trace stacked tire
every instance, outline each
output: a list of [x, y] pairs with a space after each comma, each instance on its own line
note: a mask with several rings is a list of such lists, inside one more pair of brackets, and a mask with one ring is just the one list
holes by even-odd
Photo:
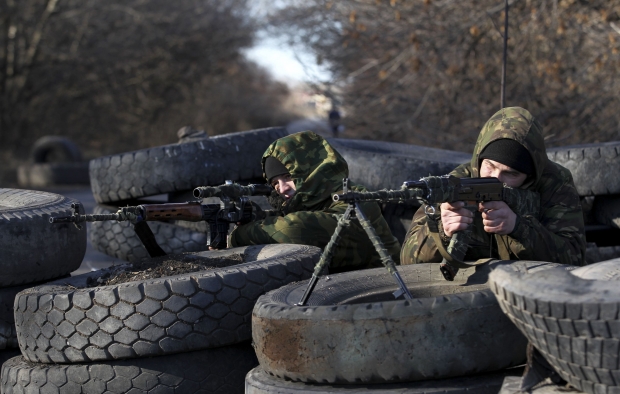
[[77, 201], [56, 194], [39, 191], [12, 189], [0, 189], [0, 263], [2, 268], [0, 272], [0, 362], [19, 354], [13, 307], [15, 297], [19, 292], [35, 285], [66, 276], [79, 267], [86, 252], [86, 229], [79, 229], [70, 223], [51, 225], [48, 219], [53, 216], [69, 216], [74, 212], [70, 205]]
[[620, 294], [617, 282], [620, 278], [620, 259], [614, 259], [569, 271], [564, 269], [551, 269], [534, 275], [507, 267], [499, 267], [490, 276], [491, 288], [499, 301], [501, 308], [562, 378], [579, 390], [592, 394], [610, 394], [620, 391], [620, 353], [618, 345], [620, 341], [619, 325]]
[[620, 140], [611, 142], [568, 146], [548, 149], [547, 154], [549, 159], [567, 168], [571, 171], [576, 188], [582, 200], [586, 225], [586, 237], [588, 241], [588, 249], [586, 255], [586, 262], [590, 264], [614, 258], [620, 257], [620, 193], [620, 179], [617, 175], [617, 171], [620, 166]]
[[[250, 342], [251, 314], [255, 301], [261, 294], [291, 282], [308, 278], [320, 256], [320, 249], [308, 246], [279, 244], [247, 247], [182, 255], [216, 268], [172, 276], [108, 285], [94, 285], [115, 274], [119, 267], [94, 272], [28, 289], [18, 294], [15, 301], [15, 315], [18, 340], [22, 356], [9, 359], [1, 369], [2, 393], [47, 392], [68, 393], [80, 388], [86, 392], [133, 393], [176, 392], [243, 393], [245, 374], [258, 363]], [[181, 256], [168, 256], [173, 260]]]
[[342, 392], [454, 393], [477, 392], [498, 392], [505, 376], [518, 376], [523, 370], [513, 367], [524, 363], [526, 340], [503, 314], [487, 283], [489, 272], [499, 266], [514, 265], [517, 269], [536, 272], [560, 265], [551, 263], [492, 261], [475, 268], [460, 271], [454, 282], [445, 282], [436, 264], [422, 264], [399, 267], [399, 271], [413, 296], [413, 300], [394, 300], [392, 293], [397, 287], [392, 276], [383, 268], [332, 275], [321, 279], [304, 306], [297, 305], [309, 282], [290, 284], [260, 297], [254, 309], [252, 319], [252, 336], [260, 366], [246, 376], [246, 393], [295, 393], [336, 392], [335, 387], [342, 387]]
[[[93, 195], [98, 204], [94, 213], [107, 213], [116, 212], [120, 206], [167, 202], [183, 202], [193, 200], [192, 190], [199, 186], [213, 186], [223, 184], [227, 179], [242, 183], [263, 183], [260, 161], [263, 153], [272, 142], [288, 134], [285, 128], [275, 127], [227, 134], [211, 137], [199, 133], [200, 138], [182, 138], [178, 143], [98, 158], [90, 161], [89, 171]], [[109, 222], [92, 222], [91, 243], [99, 251], [119, 259], [132, 262], [148, 257], [148, 253], [135, 233], [130, 223]], [[152, 222], [148, 224], [161, 248], [168, 254], [175, 253], [204, 251], [208, 249], [208, 227], [206, 223], [194, 224], [186, 222]]]

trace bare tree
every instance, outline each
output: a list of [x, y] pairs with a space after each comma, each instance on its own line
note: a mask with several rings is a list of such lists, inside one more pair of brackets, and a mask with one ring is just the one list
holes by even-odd
[[[295, 3], [272, 16], [272, 23], [291, 37], [291, 44], [304, 46], [316, 53], [318, 61], [328, 64], [344, 92], [343, 100], [347, 110], [347, 131], [359, 137], [398, 141], [470, 151], [482, 124], [500, 107], [500, 87], [503, 38], [504, 0], [309, 0]], [[618, 91], [620, 87], [620, 0], [512, 0], [510, 5], [506, 105], [526, 107], [544, 123], [549, 146], [611, 140], [620, 138], [620, 119]]]
[[[280, 111], [280, 104], [288, 95], [287, 86], [275, 82], [256, 65], [245, 60], [242, 50], [252, 45], [258, 24], [247, 14], [249, 0], [0, 0], [0, 145], [18, 155], [24, 155], [35, 139], [44, 134], [61, 134], [73, 139], [91, 156], [168, 143], [176, 141], [176, 130], [185, 125], [206, 129], [212, 134], [269, 126], [287, 121], [291, 116]], [[248, 105], [247, 101], [263, 93], [269, 96], [258, 105]]]

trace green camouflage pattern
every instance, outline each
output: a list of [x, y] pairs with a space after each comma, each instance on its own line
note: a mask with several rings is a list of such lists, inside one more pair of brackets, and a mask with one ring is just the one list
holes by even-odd
[[[239, 246], [278, 243], [287, 243], [311, 245], [323, 248], [327, 245], [337, 226], [338, 216], [344, 213], [349, 204], [332, 200], [333, 194], [342, 192], [342, 179], [348, 176], [348, 165], [342, 156], [323, 138], [311, 131], [305, 131], [282, 138], [271, 144], [263, 155], [262, 165], [269, 156], [275, 157], [288, 169], [295, 184], [296, 193], [292, 199], [282, 206], [284, 216], [270, 217], [239, 226], [230, 234], [229, 245], [234, 247]], [[330, 272], [337, 272], [359, 269], [382, 267], [381, 259], [359, 222], [355, 220], [342, 232], [330, 266]], [[359, 204], [371, 223], [394, 261], [398, 264], [400, 255], [400, 246], [397, 240], [392, 234], [376, 202], [364, 202]], [[366, 191], [362, 185], [351, 185], [351, 189], [357, 191]]]
[[[518, 217], [517, 226], [510, 235], [492, 235], [484, 232], [480, 212], [475, 214], [470, 243], [465, 259], [472, 260], [491, 257], [506, 259], [545, 261], [582, 266], [585, 262], [585, 233], [583, 215], [578, 195], [570, 171], [547, 159], [541, 125], [527, 110], [517, 107], [511, 107], [500, 110], [489, 119], [480, 132], [470, 163], [461, 165], [450, 173], [458, 177], [479, 177], [479, 155], [488, 144], [496, 140], [506, 138], [515, 140], [525, 147], [531, 155], [535, 166], [535, 173], [524, 182], [520, 189], [537, 192], [541, 200], [535, 202], [529, 197], [520, 196], [516, 193], [509, 193], [508, 198], [516, 199], [509, 204]], [[401, 250], [401, 264], [441, 262], [442, 258], [429, 232], [426, 215], [422, 206], [415, 214]], [[443, 233], [440, 221], [439, 225], [442, 241], [447, 247], [449, 240]]]

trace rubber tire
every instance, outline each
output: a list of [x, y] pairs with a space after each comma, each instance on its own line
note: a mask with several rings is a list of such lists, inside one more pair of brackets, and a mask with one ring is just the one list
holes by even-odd
[[[9, 349], [17, 349], [18, 345], [13, 308], [16, 295], [21, 291], [33, 286], [31, 284], [17, 286], [0, 288], [0, 350]], [[0, 352], [0, 359], [2, 356], [2, 352]]]
[[90, 163], [89, 171], [94, 198], [99, 203], [106, 203], [138, 198], [166, 193], [190, 190], [198, 186], [223, 184], [225, 180], [241, 181], [262, 178], [261, 158], [263, 153], [274, 140], [288, 135], [286, 128], [274, 127], [264, 129], [226, 134], [191, 142], [167, 145], [93, 159]]
[[620, 196], [597, 196], [594, 201], [592, 212], [595, 219], [598, 223], [610, 226], [614, 228], [620, 229]]
[[597, 247], [596, 244], [588, 244], [586, 250], [586, 264], [593, 264], [607, 261], [613, 259], [620, 258], [620, 246], [615, 246]]
[[250, 370], [245, 379], [245, 394], [319, 394], [342, 393], [354, 394], [365, 393], [410, 394], [497, 394], [505, 377], [518, 375], [523, 373], [523, 368], [515, 368], [495, 373], [471, 376], [467, 377], [405, 383], [362, 385], [338, 385], [305, 383], [288, 381], [270, 376], [259, 367]]
[[[562, 386], [552, 383], [542, 383], [534, 388], [527, 391], [526, 394], [583, 394], [583, 392], [575, 389], [564, 386]], [[500, 390], [498, 394], [524, 394], [520, 389], [522, 378], [520, 377], [511, 376], [505, 378]]]
[[39, 163], [22, 165], [18, 167], [17, 174], [19, 187], [40, 188], [58, 185], [90, 185], [88, 162], [68, 162], [66, 163]]
[[206, 260], [240, 254], [245, 256], [245, 263], [186, 274], [143, 281], [128, 282], [120, 285], [85, 288], [88, 278], [96, 280], [111, 270], [101, 270], [32, 288], [18, 294], [15, 303], [15, 321], [20, 348], [27, 361], [48, 363], [74, 363], [154, 356], [229, 345], [251, 339], [251, 312], [257, 298], [262, 294], [291, 282], [309, 278], [321, 252], [319, 248], [302, 245], [276, 244], [241, 247], [217, 251], [195, 253], [196, 257]]
[[[583, 267], [570, 272], [562, 269], [554, 269], [534, 275], [504, 267], [495, 270], [490, 276], [491, 288], [496, 295], [503, 310], [554, 368], [562, 378], [580, 390], [593, 394], [618, 392], [620, 384], [615, 377], [620, 371], [618, 347], [620, 337], [618, 311], [620, 307], [620, 297], [618, 261], [611, 261]], [[605, 277], [613, 280], [599, 280]]]
[[218, 348], [165, 356], [132, 360], [70, 365], [31, 363], [20, 357], [12, 358], [3, 365], [1, 373], [2, 394], [24, 393], [115, 393], [145, 393], [195, 393], [242, 394], [244, 390], [244, 375], [258, 364], [250, 343], [245, 343]]
[[471, 154], [460, 152], [399, 143], [365, 140], [328, 138], [329, 143], [344, 157], [348, 164], [350, 181], [366, 186], [369, 190], [392, 189], [399, 189], [404, 181], [414, 180], [431, 175], [445, 175], [461, 164], [471, 161]]
[[620, 177], [617, 176], [617, 171], [620, 166], [620, 141], [612, 141], [610, 142], [576, 145], [553, 148], [547, 149], [547, 155], [550, 160], [559, 164], [565, 167], [571, 171], [575, 185], [580, 196], [616, 194], [620, 194]]
[[73, 212], [71, 204], [78, 201], [57, 194], [39, 191], [2, 188], [0, 194], [0, 287], [14, 286], [57, 278], [76, 270], [80, 265], [86, 253], [86, 226], [79, 229], [70, 223], [49, 224], [49, 216], [70, 216]]
[[50, 162], [48, 155], [53, 154], [62, 157], [61, 162], [78, 162], [82, 161], [82, 156], [78, 147], [73, 141], [67, 138], [58, 136], [44, 136], [36, 140], [31, 150], [31, 157], [34, 163], [46, 163]]
[[[101, 222], [92, 222], [91, 227], [90, 240], [93, 247], [104, 254], [129, 262], [135, 262], [150, 257], [142, 242], [136, 233], [131, 222], [103, 221]], [[195, 231], [198, 227], [188, 228], [172, 223], [152, 221], [148, 223], [160, 247], [168, 254], [177, 254], [187, 252], [196, 252], [208, 250], [208, 235], [203, 232]], [[116, 212], [117, 208], [111, 206], [99, 205], [94, 208], [94, 214], [107, 214]]]
[[[475, 274], [473, 269], [461, 270], [454, 282], [444, 281], [437, 264], [423, 264], [403, 266], [397, 268], [415, 300], [394, 300], [391, 292], [396, 289], [395, 281], [383, 268], [332, 275], [319, 281], [305, 307], [296, 305], [309, 283], [305, 282], [288, 285], [260, 297], [255, 306], [252, 317], [252, 336], [257, 356], [264, 371], [279, 378], [295, 381], [336, 384], [402, 382], [452, 377], [497, 370], [525, 362], [526, 340], [502, 313], [486, 283], [489, 269], [508, 262], [495, 261], [491, 264], [481, 265]], [[551, 267], [557, 264], [537, 262], [516, 262], [521, 265]]]

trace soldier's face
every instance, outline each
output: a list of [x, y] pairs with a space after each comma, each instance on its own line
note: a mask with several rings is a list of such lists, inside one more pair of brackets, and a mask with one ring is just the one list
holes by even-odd
[[275, 177], [271, 180], [271, 184], [274, 188], [281, 196], [287, 200], [292, 198], [295, 194], [296, 190], [294, 182], [289, 174], [280, 175]]
[[496, 161], [488, 159], [483, 159], [480, 168], [480, 177], [493, 177], [497, 178], [508, 186], [515, 188], [520, 187], [525, 181], [528, 175]]

